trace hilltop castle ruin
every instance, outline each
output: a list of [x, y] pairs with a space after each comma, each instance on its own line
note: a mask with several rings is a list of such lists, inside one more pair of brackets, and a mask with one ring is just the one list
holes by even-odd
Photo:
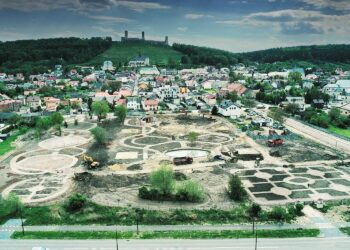
[[125, 30], [125, 34], [124, 37], [121, 38], [121, 42], [147, 42], [153, 44], [165, 45], [169, 45], [168, 36], [165, 36], [165, 40], [164, 41], [148, 40], [145, 39], [145, 33], [146, 32], [142, 31], [141, 38], [131, 38], [128, 36], [128, 32], [129, 31]]

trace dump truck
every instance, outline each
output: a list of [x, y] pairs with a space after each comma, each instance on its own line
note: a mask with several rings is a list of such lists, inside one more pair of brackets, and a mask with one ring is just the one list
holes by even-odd
[[281, 139], [272, 139], [274, 140], [269, 140], [268, 139], [267, 144], [269, 147], [273, 147], [283, 145], [284, 141]]
[[181, 165], [192, 164], [193, 162], [193, 158], [189, 157], [177, 157], [173, 159], [173, 163], [176, 165]]

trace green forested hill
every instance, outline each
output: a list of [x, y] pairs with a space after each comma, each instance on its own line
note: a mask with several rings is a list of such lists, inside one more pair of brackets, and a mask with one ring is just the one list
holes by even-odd
[[111, 38], [92, 38], [88, 39], [72, 38], [51, 38], [53, 39], [24, 40], [4, 42], [0, 42], [0, 71], [8, 73], [14, 73], [21, 72], [25, 74], [41, 73], [45, 72], [56, 64], [62, 64], [66, 65], [70, 64], [81, 63], [87, 61], [111, 47], [112, 43]]
[[238, 54], [247, 60], [260, 62], [263, 63], [267, 63], [291, 61], [295, 60], [300, 61], [306, 61], [314, 63], [319, 63], [323, 62], [332, 63], [350, 63], [350, 45], [340, 44], [342, 45], [322, 45], [304, 46], [281, 48], [277, 48], [246, 53]]
[[181, 60], [182, 53], [175, 50], [170, 46], [160, 45], [155, 45], [150, 43], [144, 42], [131, 42], [125, 43], [117, 42], [113, 42], [112, 47], [102, 53], [91, 60], [90, 60], [85, 64], [100, 65], [106, 60], [111, 60], [114, 64], [118, 66], [123, 65], [138, 55], [147, 56], [150, 58], [150, 63], [160, 65], [174, 64], [179, 64]]

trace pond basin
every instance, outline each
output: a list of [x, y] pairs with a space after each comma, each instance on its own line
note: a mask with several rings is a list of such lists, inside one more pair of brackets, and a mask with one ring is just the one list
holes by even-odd
[[209, 152], [205, 150], [197, 149], [180, 149], [176, 150], [172, 150], [165, 153], [166, 156], [173, 157], [190, 157], [195, 158], [204, 157], [208, 156]]

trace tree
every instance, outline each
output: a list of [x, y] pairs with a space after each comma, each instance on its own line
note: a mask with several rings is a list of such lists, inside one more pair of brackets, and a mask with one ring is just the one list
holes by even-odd
[[108, 103], [105, 101], [95, 101], [94, 103], [93, 101], [91, 108], [92, 108], [92, 112], [98, 117], [98, 121], [100, 122], [102, 118], [106, 116], [110, 109]]
[[123, 105], [117, 105], [115, 109], [115, 114], [122, 123], [123, 123], [126, 117], [127, 113], [127, 108]]
[[191, 58], [190, 60], [189, 56], [185, 55], [181, 57], [181, 64], [185, 64], [186, 65], [191, 63]]
[[229, 180], [228, 192], [229, 196], [232, 200], [238, 201], [242, 201], [247, 194], [240, 179], [238, 175], [232, 175]]
[[18, 196], [13, 193], [10, 193], [7, 197], [3, 198], [0, 197], [0, 219], [6, 219], [12, 217], [18, 216], [20, 214], [18, 214], [21, 210], [23, 207], [23, 205], [21, 201]]
[[17, 128], [17, 126], [21, 123], [22, 119], [20, 115], [16, 114], [12, 116], [11, 116], [8, 121], [9, 124], [16, 128]]
[[187, 138], [190, 142], [193, 146], [196, 142], [199, 136], [200, 135], [196, 132], [190, 132], [187, 136]]
[[52, 126], [53, 125], [59, 125], [59, 126], [63, 123], [64, 119], [61, 113], [60, 112], [56, 112], [50, 116]]
[[299, 111], [300, 108], [298, 104], [293, 103], [289, 103], [285, 108], [284, 110], [288, 113], [294, 115], [296, 115]]
[[218, 115], [218, 110], [217, 106], [213, 106], [212, 111], [211, 109], [211, 114], [214, 115]]
[[98, 144], [102, 145], [106, 144], [107, 140], [106, 130], [104, 128], [98, 127], [94, 127], [96, 128], [91, 129], [91, 132], [95, 140]]
[[237, 92], [233, 91], [235, 92], [231, 92], [227, 94], [226, 99], [228, 99], [232, 101], [232, 102], [236, 102], [239, 98]]
[[301, 73], [297, 72], [290, 72], [288, 75], [288, 81], [293, 84], [300, 83], [302, 82], [302, 77]]
[[259, 204], [253, 203], [249, 209], [248, 208], [248, 213], [250, 217], [251, 218], [253, 219], [258, 218], [262, 210], [261, 206]]
[[269, 111], [268, 116], [272, 118], [273, 120], [278, 122], [282, 124], [284, 123], [285, 119], [284, 114], [282, 110], [283, 109], [278, 108], [272, 111]]
[[173, 169], [170, 166], [166, 165], [162, 165], [159, 169], [152, 172], [150, 176], [150, 180], [151, 188], [154, 189], [158, 190], [163, 197], [166, 196], [171, 196], [174, 189], [175, 182], [174, 177]]

